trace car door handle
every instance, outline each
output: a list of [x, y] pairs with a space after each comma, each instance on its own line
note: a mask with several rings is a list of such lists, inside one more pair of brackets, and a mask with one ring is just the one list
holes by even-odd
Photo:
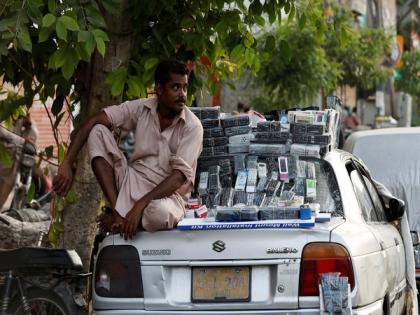
[[395, 244], [397, 246], [401, 245], [400, 244], [399, 240], [397, 239], [399, 238], [394, 238]]
[[379, 242], [382, 252], [385, 248], [385, 243], [383, 241], [379, 241]]

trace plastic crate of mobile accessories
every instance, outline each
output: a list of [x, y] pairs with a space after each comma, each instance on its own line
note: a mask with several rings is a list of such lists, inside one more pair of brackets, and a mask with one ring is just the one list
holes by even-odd
[[262, 122], [258, 122], [257, 125], [257, 132], [280, 132], [281, 130], [281, 126], [279, 121], [266, 121]]
[[216, 216], [215, 218], [216, 222], [230, 222], [251, 221], [258, 221], [258, 208], [250, 206], [232, 207], [224, 207], [218, 206], [220, 207], [216, 207]]
[[320, 158], [324, 156], [329, 149], [327, 146], [323, 146], [311, 144], [292, 144], [290, 148], [290, 152], [292, 155], [303, 156], [313, 157]]
[[317, 135], [321, 135], [327, 132], [326, 124], [324, 123], [310, 124], [300, 124], [292, 123], [294, 124], [290, 124], [290, 133], [295, 134], [306, 134]]
[[273, 220], [294, 219], [299, 219], [300, 217], [300, 208], [298, 207], [271, 207], [267, 206], [269, 207], [260, 207], [258, 217], [259, 215], [259, 220]]
[[293, 143], [308, 144], [312, 144], [323, 145], [325, 146], [330, 144], [331, 140], [331, 135], [329, 134], [320, 135], [300, 134], [293, 134]]
[[222, 118], [221, 119], [221, 124], [224, 128], [241, 126], [245, 126], [249, 125], [250, 122], [249, 117], [248, 115], [238, 115], [234, 116], [230, 116]]
[[220, 120], [218, 119], [205, 119], [200, 121], [204, 129], [215, 128], [220, 126]]
[[211, 147], [203, 147], [201, 154], [202, 157], [208, 156], [212, 156], [223, 155], [227, 154], [227, 147], [225, 146], [215, 146]]
[[285, 144], [263, 144], [252, 143], [249, 147], [249, 152], [252, 154], [256, 155], [275, 154], [285, 154], [290, 151], [289, 150], [289, 146]]
[[237, 135], [246, 134], [250, 132], [251, 131], [251, 127], [249, 126], [236, 126], [232, 127], [229, 127], [224, 129], [224, 131], [225, 135], [229, 137]]
[[220, 111], [220, 107], [190, 107], [190, 109], [200, 120], [209, 119], [215, 119], [219, 118]]
[[255, 139], [252, 140], [253, 143], [279, 143], [284, 144], [288, 141], [289, 137], [289, 132], [256, 132], [255, 135]]
[[224, 131], [222, 127], [215, 127], [213, 128], [205, 128], [203, 131], [203, 138], [221, 137], [222, 137], [225, 135]]
[[224, 145], [228, 144], [228, 137], [215, 137], [211, 138], [204, 138], [203, 141], [203, 147], [208, 147], [221, 146], [226, 146]]
[[255, 138], [255, 135], [252, 133], [245, 133], [247, 134], [243, 134], [231, 136], [229, 138], [229, 143], [232, 144], [245, 144], [249, 145], [251, 141]]
[[229, 154], [244, 153], [250, 152], [249, 151], [249, 145], [247, 144], [228, 144], [228, 150]]

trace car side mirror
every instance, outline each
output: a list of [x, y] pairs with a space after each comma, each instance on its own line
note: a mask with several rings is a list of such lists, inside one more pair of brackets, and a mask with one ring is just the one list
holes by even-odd
[[419, 233], [416, 231], [410, 231], [412, 242], [413, 243], [413, 247], [415, 247], [420, 244]]
[[387, 209], [386, 210], [386, 214], [388, 221], [390, 221], [399, 220], [403, 215], [405, 211], [405, 205], [404, 201], [401, 200], [396, 198], [391, 198], [389, 201], [389, 205]]

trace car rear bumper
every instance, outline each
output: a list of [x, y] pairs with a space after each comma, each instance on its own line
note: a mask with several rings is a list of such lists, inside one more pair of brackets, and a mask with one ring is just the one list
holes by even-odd
[[[157, 311], [135, 310], [108, 310], [94, 311], [93, 314], [100, 315], [131, 315], [138, 314], [143, 315], [164, 315], [162, 314], [171, 315], [220, 315], [224, 314], [239, 315], [243, 314], [246, 315], [274, 315], [283, 314], [292, 315], [296, 314], [315, 315], [320, 315], [320, 309], [301, 309], [299, 310], [267, 310], [237, 311]], [[381, 300], [366, 306], [359, 308], [353, 310], [353, 315], [382, 315], [382, 307], [383, 301]]]

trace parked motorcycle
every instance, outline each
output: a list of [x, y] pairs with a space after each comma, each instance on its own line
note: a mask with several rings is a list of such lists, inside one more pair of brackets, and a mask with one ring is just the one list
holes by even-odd
[[32, 175], [33, 169], [36, 163], [36, 156], [37, 152], [34, 144], [29, 142], [25, 142], [22, 147], [18, 147], [16, 157], [19, 163], [16, 175], [15, 185], [14, 190], [14, 197], [11, 204], [11, 208], [16, 209], [21, 209], [25, 207], [27, 200], [28, 193], [32, 182]]

